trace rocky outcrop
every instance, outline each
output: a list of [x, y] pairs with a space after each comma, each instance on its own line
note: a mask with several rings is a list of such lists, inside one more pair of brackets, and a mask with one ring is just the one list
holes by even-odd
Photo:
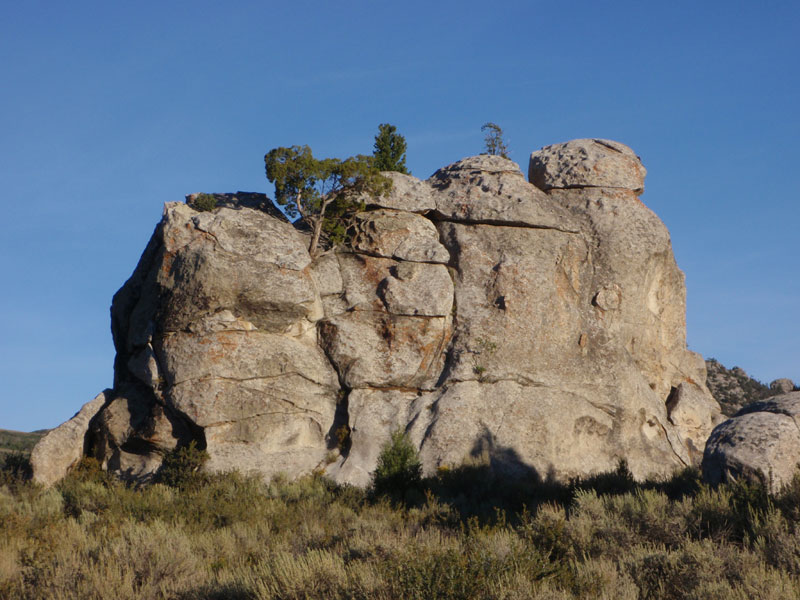
[[[223, 208], [199, 214], [184, 204], [167, 204], [162, 221], [133, 276], [116, 295], [112, 307], [112, 329], [117, 349], [115, 388], [136, 387], [140, 404], [161, 407], [174, 432], [174, 441], [165, 447], [151, 438], [135, 446], [145, 463], [130, 470], [115, 465], [114, 454], [99, 442], [94, 450], [107, 467], [140, 478], [153, 470], [163, 451], [194, 439], [210, 453], [210, 469], [265, 470], [263, 465], [269, 465], [268, 473], [309, 471], [318, 465], [327, 453], [326, 436], [334, 420], [339, 383], [335, 372], [317, 341], [316, 322], [324, 315], [304, 236], [288, 223], [250, 209]], [[97, 423], [96, 439], [114, 438], [101, 416]], [[147, 363], [152, 369], [146, 373], [134, 367]]]
[[749, 404], [782, 394], [798, 390], [793, 381], [785, 378], [775, 380], [767, 385], [749, 376], [743, 368], [735, 366], [729, 370], [716, 359], [710, 358], [706, 360], [707, 374], [707, 386], [714, 397], [720, 404], [723, 414], [729, 417], [734, 415], [743, 407]]
[[786, 378], [778, 378], [780, 379], [773, 380], [770, 384], [770, 390], [776, 394], [783, 394], [798, 390], [798, 386], [790, 379]]
[[684, 279], [674, 260], [666, 227], [636, 198], [643, 185], [644, 169], [631, 150], [613, 141], [580, 140], [546, 148], [531, 157], [529, 184], [514, 162], [495, 156], [470, 157], [442, 169], [425, 181], [392, 172], [393, 188], [387, 196], [362, 198], [367, 209], [353, 217], [349, 244], [310, 258], [307, 235], [284, 220], [220, 197], [215, 211], [197, 212], [185, 204], [169, 204], [134, 273], [113, 299], [112, 328], [117, 353], [114, 392], [90, 426], [91, 450], [109, 470], [139, 480], [152, 476], [165, 452], [194, 440], [210, 453], [209, 469], [298, 474], [320, 469], [338, 481], [367, 485], [381, 446], [396, 428], [406, 430], [418, 447], [427, 473], [481, 453], [506, 472], [570, 477], [611, 469], [623, 457], [637, 478], [697, 462], [720, 409], [706, 388], [703, 359], [685, 349]]
[[740, 410], [737, 414], [714, 429], [707, 443], [702, 463], [703, 479], [713, 484], [730, 481], [742, 478], [763, 483], [773, 493], [778, 491], [785, 485], [791, 482], [800, 464], [800, 392], [793, 392], [764, 401], [752, 403]]

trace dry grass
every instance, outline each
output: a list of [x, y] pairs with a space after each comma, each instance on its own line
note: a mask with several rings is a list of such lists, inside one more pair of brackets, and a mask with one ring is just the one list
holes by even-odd
[[502, 482], [486, 466], [472, 464], [423, 482], [426, 492], [413, 506], [370, 497], [360, 490], [335, 485], [319, 477], [267, 483], [235, 474], [202, 477], [180, 488], [157, 484], [134, 489], [85, 466], [53, 489], [45, 490], [6, 475], [0, 482], [0, 598], [243, 599], [358, 598], [366, 599], [489, 598], [495, 599], [648, 598], [795, 598], [800, 596], [800, 535], [798, 516], [800, 480], [778, 497], [769, 497], [760, 489], [742, 484], [711, 489], [699, 484], [696, 472], [683, 472], [668, 482], [634, 483], [624, 469], [567, 486], [543, 482]]

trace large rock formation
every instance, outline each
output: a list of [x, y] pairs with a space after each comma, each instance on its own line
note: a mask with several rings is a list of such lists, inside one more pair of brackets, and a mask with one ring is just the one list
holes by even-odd
[[406, 430], [417, 445], [427, 473], [484, 452], [499, 470], [563, 478], [611, 469], [624, 458], [637, 478], [697, 462], [720, 409], [706, 388], [704, 360], [685, 349], [685, 281], [675, 263], [666, 227], [636, 196], [643, 188], [644, 168], [629, 147], [603, 140], [577, 140], [533, 153], [528, 183], [514, 162], [495, 156], [470, 157], [442, 169], [425, 181], [392, 172], [393, 188], [387, 197], [364, 198], [367, 210], [354, 217], [351, 243], [310, 258], [307, 235], [283, 219], [232, 201], [212, 212], [197, 212], [186, 204], [169, 204], [133, 275], [113, 299], [112, 328], [117, 353], [114, 390], [90, 425], [91, 450], [109, 469], [131, 478], [146, 479], [158, 468], [163, 453], [194, 438], [210, 453], [209, 469], [297, 475], [319, 468], [338, 481], [366, 485], [382, 445], [396, 427]]
[[764, 401], [751, 403], [740, 410], [735, 416], [716, 427], [709, 438], [702, 462], [703, 479], [713, 484], [730, 481], [741, 478], [765, 484], [771, 492], [777, 492], [785, 485], [791, 482], [800, 464], [800, 392], [792, 392]]

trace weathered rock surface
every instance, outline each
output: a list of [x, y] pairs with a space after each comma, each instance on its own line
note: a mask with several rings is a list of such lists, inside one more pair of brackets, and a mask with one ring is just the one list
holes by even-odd
[[438, 235], [435, 227], [431, 221], [417, 214], [401, 211], [389, 211], [385, 209], [356, 214], [356, 231], [352, 244], [353, 249], [357, 252], [369, 255], [414, 262], [447, 263], [450, 257], [446, 250], [439, 242]]
[[114, 395], [92, 422], [89, 448], [110, 470], [139, 481], [152, 475], [166, 451], [194, 440], [211, 454], [208, 469], [296, 475], [320, 469], [338, 481], [367, 485], [381, 447], [395, 428], [405, 429], [419, 449], [426, 472], [482, 454], [504, 472], [565, 478], [611, 469], [624, 457], [637, 478], [698, 461], [707, 436], [720, 414], [706, 387], [703, 359], [685, 349], [684, 277], [675, 264], [666, 227], [637, 199], [645, 171], [632, 151], [614, 142], [580, 140], [540, 150], [541, 165], [531, 169], [541, 189], [526, 181], [515, 162], [495, 156], [469, 157], [442, 169], [426, 181], [393, 173], [394, 189], [385, 197], [363, 199], [368, 210], [354, 216], [351, 243], [310, 259], [307, 236], [286, 221], [235, 203], [200, 214], [187, 205], [170, 204], [132, 276], [114, 298], [111, 323], [117, 352]]
[[426, 181], [435, 191], [435, 209], [432, 215], [441, 220], [478, 224], [491, 224], [551, 229], [577, 233], [578, 228], [568, 211], [548, 200], [547, 196], [538, 189], [526, 182], [517, 164], [498, 156], [482, 155], [463, 159], [438, 171]]
[[150, 395], [141, 385], [131, 383], [121, 385], [115, 393], [108, 395], [106, 406], [92, 421], [89, 433], [92, 453], [105, 469], [115, 472], [128, 479], [144, 481], [150, 479], [161, 465], [163, 454], [176, 448], [180, 440], [190, 438], [191, 434], [186, 423], [169, 412]]
[[792, 392], [769, 400], [750, 404], [739, 411], [735, 416], [716, 427], [708, 440], [702, 462], [703, 479], [713, 484], [742, 478], [765, 483], [772, 492], [778, 492], [781, 487], [791, 482], [800, 464], [800, 392]]
[[692, 462], [697, 463], [702, 459], [705, 441], [708, 436], [709, 423], [716, 425], [725, 420], [719, 410], [719, 406], [709, 394], [695, 382], [686, 380], [673, 388], [667, 400], [668, 420], [683, 432]]
[[318, 273], [314, 272], [305, 237], [289, 223], [248, 208], [223, 208], [199, 214], [184, 204], [167, 204], [163, 218], [132, 277], [115, 296], [112, 308], [112, 328], [116, 345], [115, 388], [118, 397], [93, 421], [93, 451], [107, 468], [132, 479], [147, 479], [158, 467], [165, 452], [194, 440], [211, 454], [209, 468], [253, 470], [269, 475], [279, 472], [311, 471], [328, 453], [327, 437], [335, 415], [339, 385], [338, 376], [317, 342], [316, 321], [323, 316]]
[[37, 443], [32, 452], [30, 459], [34, 480], [44, 485], [52, 485], [64, 477], [72, 466], [76, 464], [86, 453], [86, 439], [91, 419], [101, 410], [111, 390], [105, 390], [86, 404], [69, 420], [51, 430]]
[[580, 139], [545, 147], [531, 154], [529, 166], [529, 180], [535, 185], [543, 190], [594, 187], [629, 189], [637, 194], [644, 192], [644, 179], [646, 171], [638, 157], [629, 147], [615, 141], [599, 139]]
[[386, 195], [377, 197], [367, 196], [362, 198], [366, 206], [406, 211], [416, 213], [427, 213], [435, 209], [436, 201], [433, 195], [433, 191], [428, 183], [410, 175], [394, 172], [384, 172], [383, 174], [392, 180], [392, 188]]

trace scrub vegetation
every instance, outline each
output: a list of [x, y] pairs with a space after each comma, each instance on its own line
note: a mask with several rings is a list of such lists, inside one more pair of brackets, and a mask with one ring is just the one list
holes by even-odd
[[32, 449], [39, 440], [46, 432], [45, 430], [32, 432], [23, 432], [0, 429], [0, 462], [5, 454], [12, 453], [21, 453], [25, 455], [29, 455]]
[[[491, 457], [484, 455], [456, 468], [439, 470], [438, 476], [412, 482], [419, 490], [402, 498], [335, 484], [320, 476], [268, 482], [234, 473], [210, 475], [197, 471], [195, 461], [182, 459], [189, 473], [162, 479], [172, 482], [133, 487], [110, 477], [88, 458], [57, 486], [48, 490], [26, 481], [13, 469], [0, 471], [0, 598], [240, 599], [361, 598], [365, 599], [494, 598], [500, 599], [637, 598], [797, 598], [800, 591], [800, 477], [779, 496], [768, 496], [763, 488], [741, 483], [711, 489], [700, 482], [697, 471], [686, 470], [665, 481], [635, 482], [623, 463], [613, 472], [563, 485], [534, 478], [507, 480], [493, 470]], [[413, 459], [393, 462], [416, 471]]]

